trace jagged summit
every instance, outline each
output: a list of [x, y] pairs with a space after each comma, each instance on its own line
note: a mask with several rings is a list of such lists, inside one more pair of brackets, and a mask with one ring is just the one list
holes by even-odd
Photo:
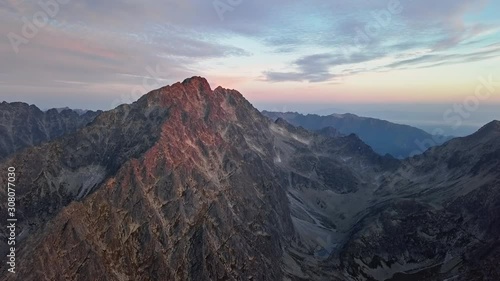
[[[213, 90], [206, 78], [195, 76], [179, 82], [159, 88], [148, 93], [139, 99], [138, 103], [147, 106], [152, 106], [157, 105], [163, 107], [178, 107], [187, 112], [195, 111], [208, 113], [213, 109], [221, 106], [228, 109], [239, 104], [245, 104], [251, 107], [251, 105], [238, 91], [223, 88], [219, 86]], [[228, 106], [230, 102], [232, 106]]]
[[455, 139], [450, 142], [456, 142], [462, 140], [473, 143], [478, 141], [481, 142], [488, 141], [486, 140], [498, 138], [500, 134], [500, 121], [496, 120], [493, 120], [485, 125], [479, 129], [474, 133], [471, 135], [464, 137]]
[[293, 127], [293, 125], [292, 125], [284, 119], [280, 117], [279, 117], [273, 122], [276, 124], [288, 127]]
[[27, 147], [35, 146], [54, 139], [63, 135], [74, 132], [83, 127], [95, 119], [102, 111], [90, 111], [82, 112], [70, 109], [63, 110], [53, 109], [43, 111], [33, 104], [29, 104], [22, 102], [2, 102], [0, 105], [0, 160], [5, 158], [14, 153]]
[[353, 119], [360, 118], [358, 115], [350, 113], [338, 114], [339, 113], [334, 113], [329, 115], [334, 117], [341, 118], [349, 118]]
[[196, 87], [201, 91], [207, 92], [211, 92], [212, 91], [209, 83], [206, 78], [198, 76], [192, 76], [194, 77], [184, 79], [182, 83], [182, 84], [187, 86], [189, 86], [187, 85]]
[[479, 131], [494, 131], [499, 132], [500, 130], [500, 121], [496, 120], [493, 120], [479, 129]]

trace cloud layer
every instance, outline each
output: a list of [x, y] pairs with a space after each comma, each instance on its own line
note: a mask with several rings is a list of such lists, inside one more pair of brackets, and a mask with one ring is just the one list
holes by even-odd
[[431, 1], [365, 0], [346, 1], [252, 0], [231, 1], [179, 0], [120, 1], [74, 0], [9, 0], [0, 3], [0, 53], [2, 64], [0, 68], [0, 91], [5, 100], [29, 100], [42, 104], [49, 100], [53, 104], [69, 96], [83, 107], [94, 108], [108, 108], [121, 101], [128, 102], [142, 92], [194, 75], [209, 76], [218, 81], [257, 81], [262, 84], [288, 82], [311, 83], [342, 83], [342, 79], [362, 73], [466, 63], [487, 60], [499, 55], [499, 21], [493, 16], [481, 15], [485, 10], [498, 8], [498, 4], [485, 0], [474, 1], [458, 0]]

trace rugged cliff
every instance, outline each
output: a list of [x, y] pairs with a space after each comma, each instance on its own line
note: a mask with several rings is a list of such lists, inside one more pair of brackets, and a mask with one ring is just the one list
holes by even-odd
[[9, 103], [3, 101], [0, 105], [0, 161], [12, 154], [27, 147], [35, 146], [54, 139], [63, 135], [74, 132], [91, 122], [95, 117], [101, 113], [100, 111], [76, 111], [68, 109], [51, 109], [47, 111], [43, 111], [33, 105], [29, 105], [25, 103], [17, 102]]
[[[319, 135], [291, 125], [281, 118], [273, 122], [262, 115], [239, 92], [219, 87], [213, 90], [204, 78], [195, 77], [148, 93], [136, 102], [103, 113], [82, 129], [47, 143], [21, 151], [0, 163], [0, 170], [17, 167], [18, 230], [17, 275], [7, 273], [5, 263], [0, 267], [1, 280], [390, 280], [498, 280], [500, 195], [500, 129], [499, 122], [492, 122], [472, 136], [453, 140], [416, 157], [401, 161], [389, 156], [381, 157], [355, 135]], [[6, 221], [6, 190], [0, 190], [0, 220]], [[7, 229], [1, 229], [1, 254], [5, 257]]]

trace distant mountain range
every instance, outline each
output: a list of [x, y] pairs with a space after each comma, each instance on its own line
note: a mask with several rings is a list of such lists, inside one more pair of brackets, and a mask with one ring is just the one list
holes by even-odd
[[49, 141], [66, 134], [74, 132], [91, 122], [94, 118], [103, 111], [75, 111], [68, 108], [60, 109], [52, 109], [43, 111], [34, 105], [29, 105], [26, 103], [18, 102], [8, 103], [3, 101], [0, 105], [0, 160], [7, 157], [13, 153], [25, 148], [37, 145]]
[[[194, 77], [150, 92], [135, 102], [101, 113], [85, 126], [39, 145], [20, 150], [0, 162], [0, 172], [16, 167], [17, 253], [18, 267], [15, 275], [7, 272], [7, 262], [0, 263], [0, 280], [152, 280], [359, 281], [402, 281], [411, 280], [498, 281], [500, 277], [500, 123], [494, 120], [471, 136], [451, 140], [420, 155], [402, 160], [377, 154], [355, 134], [339, 135], [332, 129], [324, 129], [326, 136], [294, 126], [281, 117], [273, 121], [261, 114], [239, 92], [219, 87], [212, 89], [204, 78]], [[5, 257], [9, 250], [8, 242], [9, 230], [4, 227], [0, 229], [0, 255]], [[0, 220], [7, 222], [7, 188], [0, 190]], [[18, 104], [11, 116], [32, 111]]]
[[262, 114], [274, 120], [280, 117], [296, 126], [300, 126], [309, 130], [327, 134], [331, 134], [331, 129], [324, 129], [330, 127], [336, 130], [339, 134], [348, 135], [353, 133], [359, 136], [364, 142], [372, 147], [374, 151], [382, 155], [389, 154], [394, 157], [402, 159], [413, 155], [422, 153], [430, 147], [442, 144], [452, 138], [448, 136], [434, 136], [420, 129], [406, 125], [395, 124], [387, 121], [373, 118], [362, 117], [352, 114], [335, 114], [324, 116], [309, 114], [305, 115], [293, 112], [277, 112], [263, 111]]
[[[93, 112], [94, 111], [83, 109], [74, 109], [67, 107], [64, 107], [60, 108], [52, 108], [55, 109], [60, 113], [64, 111], [69, 110], [73, 111], [78, 114], [80, 115], [84, 115], [84, 114], [89, 112]], [[52, 109], [47, 109], [49, 110], [45, 110], [43, 111], [48, 111]], [[100, 112], [99, 110], [98, 112]]]

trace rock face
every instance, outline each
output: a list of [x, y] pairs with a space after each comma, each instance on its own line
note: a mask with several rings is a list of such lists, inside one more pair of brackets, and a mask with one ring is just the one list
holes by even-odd
[[49, 141], [66, 134], [74, 132], [88, 124], [101, 112], [87, 111], [75, 111], [68, 109], [52, 109], [44, 112], [33, 105], [29, 105], [25, 103], [17, 102], [10, 103], [2, 102], [0, 105], [0, 161], [12, 154], [22, 149], [40, 144]]
[[[500, 188], [500, 122], [492, 122], [472, 136], [453, 140], [422, 155], [401, 161], [389, 156], [381, 157], [355, 135], [329, 137], [292, 126], [282, 118], [273, 122], [262, 115], [237, 91], [218, 88], [212, 90], [204, 78], [194, 77], [151, 92], [131, 105], [123, 105], [99, 115], [93, 122], [74, 133], [36, 147], [25, 149], [0, 163], [0, 171], [14, 165], [17, 171], [18, 229], [17, 275], [9, 274], [5, 263], [0, 265], [0, 280], [319, 280], [499, 280]], [[6, 194], [4, 188], [0, 192], [0, 220], [6, 221]], [[5, 257], [7, 229], [0, 229], [0, 254]]]
[[315, 131], [317, 133], [324, 136], [331, 137], [329, 138], [334, 138], [343, 136], [345, 136], [336, 129], [333, 127], [329, 126]]
[[212, 91], [205, 79], [193, 78], [149, 93], [136, 103], [101, 114], [94, 122], [77, 133], [40, 147], [29, 149], [15, 156], [3, 166], [15, 166], [19, 172], [18, 193], [22, 230], [28, 233], [18, 254], [24, 265], [15, 276], [3, 275], [9, 280], [246, 280], [280, 280], [284, 276], [281, 266], [282, 249], [293, 237], [293, 228], [289, 214], [285, 188], [280, 186], [277, 168], [273, 166], [273, 147], [269, 122], [237, 92], [218, 88]]
[[385, 202], [374, 205], [357, 224], [341, 256], [341, 261], [351, 273], [359, 272], [374, 276], [390, 276], [394, 274], [390, 280], [446, 280], [498, 280], [500, 276], [498, 265], [500, 261], [499, 235], [500, 231], [500, 146], [498, 140], [500, 136], [500, 122], [493, 121], [469, 137], [455, 139], [442, 146], [433, 148], [422, 155], [404, 161], [396, 173], [384, 174], [381, 179], [381, 184], [374, 193], [374, 198], [379, 196], [386, 198]]
[[[397, 158], [405, 158], [417, 153], [420, 154], [429, 148], [429, 144], [435, 145], [439, 145], [451, 139], [450, 137], [442, 136], [434, 136], [420, 129], [406, 125], [402, 125], [393, 123], [383, 120], [358, 116], [353, 114], [335, 114], [324, 116], [310, 114], [306, 115], [290, 112], [285, 113], [264, 111], [262, 113], [273, 120], [281, 118], [296, 126], [301, 126], [309, 130], [316, 131], [322, 134], [336, 136], [335, 130], [341, 135], [348, 135], [353, 133], [359, 136], [362, 140], [373, 148], [378, 153], [382, 155], [389, 154]], [[334, 128], [334, 131], [328, 128]]]

